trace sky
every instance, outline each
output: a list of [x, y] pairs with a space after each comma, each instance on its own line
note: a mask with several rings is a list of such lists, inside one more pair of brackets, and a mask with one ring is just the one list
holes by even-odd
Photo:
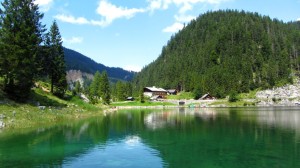
[[89, 57], [95, 61], [110, 67], [120, 67], [128, 70], [139, 71], [148, 64], [157, 59], [161, 52], [162, 47], [166, 45], [171, 36], [181, 29], [193, 19], [204, 13], [221, 9], [233, 9], [242, 10], [250, 12], [257, 12], [262, 15], [266, 15], [286, 22], [300, 20], [300, 0], [37, 0], [34, 2], [40, 6], [40, 11], [44, 13], [44, 17], [42, 21], [49, 29], [54, 20], [56, 20], [61, 34], [63, 38], [63, 45], [68, 48], [75, 50]]

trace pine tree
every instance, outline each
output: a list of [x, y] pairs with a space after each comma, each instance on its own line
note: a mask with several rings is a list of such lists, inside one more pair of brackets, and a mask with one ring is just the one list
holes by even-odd
[[39, 46], [42, 41], [42, 34], [45, 30], [40, 21], [44, 16], [39, 11], [38, 5], [34, 4], [34, 0], [4, 0], [0, 9], [0, 44], [1, 46], [0, 51], [1, 55], [0, 64], [0, 76], [4, 78], [4, 89], [8, 96], [19, 101], [25, 101], [29, 95], [34, 79], [36, 73], [37, 75], [37, 66], [36, 61]]
[[46, 45], [48, 49], [48, 64], [49, 68], [47, 68], [49, 72], [48, 72], [51, 82], [51, 93], [53, 93], [61, 97], [63, 96], [65, 92], [67, 87], [66, 74], [64, 55], [62, 44], [62, 40], [57, 23], [54, 21], [50, 29], [50, 31], [47, 35]]
[[90, 86], [89, 91], [89, 98], [92, 104], [96, 104], [97, 103], [100, 96], [99, 95], [99, 91], [101, 79], [101, 75], [98, 70], [97, 72], [96, 70], [96, 74], [95, 72], [94, 78]]
[[101, 96], [103, 103], [108, 105], [110, 104], [111, 94], [109, 82], [107, 73], [108, 72], [104, 71], [101, 76], [101, 80], [100, 84], [99, 95]]
[[75, 95], [79, 95], [81, 93], [82, 89], [81, 85], [79, 81], [76, 81], [74, 90], [73, 94]]

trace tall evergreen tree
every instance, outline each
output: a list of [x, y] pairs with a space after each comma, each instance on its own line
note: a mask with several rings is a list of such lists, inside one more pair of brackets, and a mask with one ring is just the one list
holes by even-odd
[[1, 3], [0, 14], [0, 51], [1, 55], [0, 64], [0, 74], [4, 79], [4, 89], [8, 96], [19, 101], [25, 101], [29, 95], [37, 69], [36, 60], [39, 47], [42, 41], [42, 34], [45, 30], [40, 21], [44, 16], [39, 11], [38, 5], [34, 4], [34, 0], [5, 0]]
[[89, 88], [89, 98], [92, 104], [96, 104], [97, 103], [100, 96], [99, 95], [99, 91], [101, 79], [101, 75], [98, 70], [97, 72], [96, 70], [95, 76], [94, 74], [94, 78]]
[[103, 103], [109, 105], [110, 103], [111, 95], [110, 86], [107, 73], [108, 72], [104, 71], [103, 72], [101, 76], [101, 80], [99, 92], [102, 99]]
[[50, 32], [47, 34], [46, 45], [49, 51], [47, 55], [48, 55], [48, 72], [51, 82], [51, 93], [57, 94], [59, 96], [63, 96], [65, 92], [67, 87], [66, 74], [66, 70], [64, 58], [64, 53], [62, 45], [62, 40], [57, 23], [54, 21], [50, 29]]

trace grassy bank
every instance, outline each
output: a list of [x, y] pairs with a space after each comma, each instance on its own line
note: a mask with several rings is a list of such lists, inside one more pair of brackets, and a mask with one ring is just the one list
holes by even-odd
[[29, 99], [26, 103], [17, 103], [8, 99], [3, 95], [0, 101], [0, 120], [5, 123], [5, 130], [10, 129], [15, 129], [36, 127], [70, 122], [84, 118], [89, 118], [94, 116], [98, 116], [103, 114], [103, 107], [93, 105], [86, 103], [78, 97], [68, 94], [65, 99], [61, 99], [49, 93], [44, 91], [40, 88], [36, 88], [32, 90], [31, 95]]

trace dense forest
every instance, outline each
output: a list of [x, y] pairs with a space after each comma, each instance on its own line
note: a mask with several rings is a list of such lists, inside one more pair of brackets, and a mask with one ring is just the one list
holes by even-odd
[[176, 88], [180, 90], [197, 92], [202, 94], [208, 92], [217, 97], [224, 97], [233, 92], [247, 92], [250, 90], [258, 88], [269, 88], [274, 86], [292, 82], [291, 75], [296, 73], [300, 69], [299, 65], [300, 61], [299, 55], [300, 51], [300, 22], [295, 22], [285, 23], [282, 21], [265, 16], [262, 16], [257, 13], [252, 13], [241, 11], [228, 10], [224, 11], [208, 12], [189, 22], [181, 31], [172, 36], [167, 45], [163, 47], [160, 55], [157, 60], [151, 63], [135, 76], [134, 83], [136, 91], [145, 86], [156, 86], [166, 88]]
[[62, 39], [56, 22], [54, 21], [50, 29], [47, 33], [44, 25], [39, 21], [43, 18], [43, 14], [39, 12], [39, 7], [34, 2], [34, 0], [5, 0], [1, 2], [0, 15], [0, 90], [6, 93], [7, 97], [22, 102], [26, 101], [30, 95], [32, 87], [37, 79], [46, 78], [51, 82], [51, 93], [55, 94], [62, 97], [67, 89], [67, 85], [65, 68], [64, 55], [62, 45]]
[[121, 68], [108, 67], [102, 64], [96, 62], [88, 57], [87, 57], [80, 53], [70, 49], [64, 48], [65, 59], [66, 65], [66, 70], [80, 70], [87, 73], [93, 74], [97, 71], [101, 72], [105, 71], [107, 72], [110, 79], [112, 82], [112, 79], [128, 81], [132, 80], [135, 73], [127, 71]]

